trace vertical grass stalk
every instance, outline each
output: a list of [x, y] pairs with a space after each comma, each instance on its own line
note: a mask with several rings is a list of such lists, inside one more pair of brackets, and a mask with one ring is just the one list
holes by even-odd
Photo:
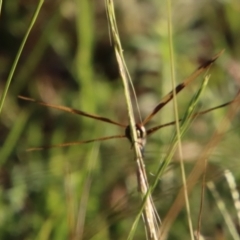
[[[142, 197], [146, 199], [144, 205], [143, 217], [147, 235], [148, 239], [157, 239], [157, 226], [158, 228], [156, 213], [154, 205], [150, 194], [146, 195], [148, 191], [149, 187], [144, 165], [142, 153], [140, 147], [138, 143], [137, 135], [135, 127], [135, 122], [131, 100], [129, 86], [131, 84], [131, 80], [126, 66], [123, 54], [123, 50], [121, 44], [115, 17], [114, 9], [114, 5], [112, 0], [106, 0], [105, 2], [110, 31], [110, 34], [114, 48], [118, 64], [121, 77], [123, 83], [125, 96], [127, 105], [131, 133], [133, 141], [133, 147], [135, 155], [135, 160], [137, 164], [138, 186], [140, 190]], [[137, 225], [134, 226], [136, 227], [132, 229], [129, 235], [128, 239], [132, 239]]]
[[[186, 181], [186, 178], [184, 165], [182, 148], [181, 141], [180, 125], [179, 121], [178, 110], [176, 95], [176, 91], [174, 90], [173, 92], [173, 96], [174, 114], [176, 121], [176, 129], [178, 146], [178, 150], [180, 157], [180, 163], [182, 179], [184, 191], [184, 195], [186, 204], [186, 209], [188, 218], [188, 222], [190, 233], [191, 239], [194, 240], [194, 236], [192, 223], [191, 219], [190, 206], [188, 196]], [[168, 27], [169, 45], [170, 63], [171, 75], [172, 89], [177, 89], [176, 88], [175, 69], [174, 59], [173, 38], [172, 23], [171, 4], [171, 0], [167, 0], [168, 23]]]

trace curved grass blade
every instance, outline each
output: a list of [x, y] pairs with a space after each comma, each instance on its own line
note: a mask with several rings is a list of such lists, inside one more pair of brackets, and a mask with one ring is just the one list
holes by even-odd
[[1, 113], [3, 105], [4, 102], [9, 88], [16, 68], [22, 52], [26, 42], [36, 20], [38, 15], [39, 15], [40, 10], [44, 2], [44, 0], [40, 0], [37, 7], [35, 12], [33, 16], [29, 26], [24, 37], [17, 53], [16, 57], [14, 61], [8, 77], [7, 80], [6, 85], [4, 88], [3, 94], [2, 95], [0, 99], [0, 113]]

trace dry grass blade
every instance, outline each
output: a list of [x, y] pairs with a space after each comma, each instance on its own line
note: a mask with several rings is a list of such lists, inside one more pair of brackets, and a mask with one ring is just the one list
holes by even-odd
[[[114, 9], [113, 1], [109, 0], [105, 1], [106, 6], [107, 16], [109, 24], [110, 32], [112, 38], [116, 56], [121, 76], [123, 82], [126, 100], [130, 125], [131, 134], [132, 136], [135, 155], [135, 160], [137, 164], [137, 172], [139, 189], [141, 193], [143, 198], [146, 197], [145, 207], [143, 213], [144, 222], [146, 229], [148, 239], [158, 239], [157, 236], [158, 226], [156, 213], [150, 193], [146, 196], [145, 196], [148, 191], [148, 182], [143, 161], [142, 151], [139, 144], [135, 127], [135, 123], [132, 106], [129, 88], [129, 84], [131, 80], [129, 77], [127, 68], [124, 60], [123, 53], [116, 23]], [[134, 228], [130, 233], [129, 239], [132, 239], [136, 228]]]
[[229, 186], [230, 192], [231, 193], [234, 204], [236, 210], [237, 218], [237, 223], [239, 227], [240, 225], [240, 195], [238, 190], [238, 186], [237, 185], [236, 180], [232, 172], [228, 169], [227, 168], [224, 172], [224, 175]]
[[[236, 114], [239, 109], [240, 97], [240, 91], [236, 96], [232, 105], [230, 105], [230, 108], [225, 118], [221, 121], [219, 125], [205, 149], [206, 150], [203, 150], [192, 171], [187, 180], [188, 186], [188, 192], [190, 193], [193, 188], [200, 177], [205, 170], [206, 163], [205, 163], [217, 145], [218, 144], [229, 127], [230, 123]], [[179, 212], [182, 208], [184, 204], [183, 188], [179, 192], [177, 197], [175, 201], [166, 216], [161, 227], [161, 239], [166, 239], [170, 227], [177, 216]]]
[[235, 225], [228, 211], [227, 210], [226, 204], [224, 202], [221, 196], [217, 190], [215, 186], [214, 182], [211, 181], [207, 183], [207, 186], [210, 191], [212, 194], [218, 207], [220, 211], [224, 217], [225, 222], [228, 227], [229, 231], [231, 235], [234, 240], [239, 240], [240, 238], [238, 233], [235, 227]]

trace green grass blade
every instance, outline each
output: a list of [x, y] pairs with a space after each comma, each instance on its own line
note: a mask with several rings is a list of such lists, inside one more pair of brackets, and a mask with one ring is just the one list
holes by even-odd
[[20, 58], [22, 52], [27, 40], [30, 33], [34, 25], [39, 14], [41, 8], [44, 2], [44, 0], [40, 0], [37, 7], [35, 12], [33, 16], [29, 26], [23, 39], [14, 61], [8, 77], [7, 80], [6, 85], [4, 88], [4, 90], [0, 100], [0, 115], [1, 113], [6, 96], [12, 80], [16, 67]]
[[[173, 156], [177, 147], [178, 141], [177, 133], [175, 133], [173, 137], [172, 143], [168, 153], [163, 162], [160, 166], [156, 174], [156, 176], [154, 182], [150, 188], [143, 201], [141, 207], [137, 216], [132, 226], [131, 231], [132, 232], [134, 232], [135, 230], [142, 213], [147, 196], [152, 193], [156, 186], [159, 180], [164, 173], [169, 164], [170, 163]], [[202, 93], [206, 86], [210, 76], [206, 76], [208, 77], [205, 77], [199, 90], [198, 91], [191, 100], [188, 108], [184, 115], [183, 120], [180, 125], [180, 136], [182, 137], [186, 131], [189, 126], [191, 119], [192, 114], [193, 114]], [[132, 239], [132, 233], [130, 234], [128, 239]]]
[[[182, 137], [185, 133], [189, 126], [192, 119], [191, 117], [194, 113], [194, 109], [195, 111], [198, 102], [204, 89], [205, 89], [209, 79], [209, 76], [206, 76], [203, 81], [201, 86], [197, 93], [195, 94], [190, 103], [188, 108], [184, 115], [183, 119], [180, 125], [180, 137]], [[157, 172], [155, 181], [153, 185], [153, 189], [157, 183], [157, 179], [159, 179], [162, 175], [169, 164], [175, 152], [177, 145], [177, 134], [175, 133], [172, 141], [172, 145], [167, 156], [163, 161], [163, 163], [160, 167]]]
[[25, 126], [26, 125], [29, 114], [25, 112], [22, 112], [18, 117], [18, 118], [7, 137], [1, 149], [0, 150], [0, 165], [3, 165], [6, 161], [10, 155], [16, 145], [20, 135], [21, 135]]
[[2, 4], [2, 0], [0, 0], [0, 15], [1, 17]]

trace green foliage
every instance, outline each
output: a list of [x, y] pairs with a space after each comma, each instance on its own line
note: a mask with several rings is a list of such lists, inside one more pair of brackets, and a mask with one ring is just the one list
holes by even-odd
[[[123, 134], [124, 129], [105, 123], [51, 109], [17, 99], [18, 94], [55, 104], [64, 105], [109, 118], [128, 124], [127, 110], [117, 65], [108, 30], [104, 1], [90, 1], [86, 0], [68, 1], [44, 1], [21, 55], [19, 61], [15, 61], [19, 49], [28, 31], [32, 17], [39, 4], [35, 0], [28, 4], [23, 1], [0, 1], [0, 93], [3, 108], [0, 117], [0, 239], [126, 239], [141, 205], [136, 186], [135, 165], [129, 143], [124, 138], [64, 148], [55, 148], [42, 151], [26, 152], [25, 148], [92, 139], [103, 136]], [[189, 2], [179, 0], [172, 3], [173, 29], [173, 38], [176, 80], [178, 84], [188, 76], [204, 61], [222, 49], [227, 50], [210, 68], [211, 77], [196, 109], [202, 110], [221, 104], [235, 98], [239, 77], [238, 64], [239, 46], [238, 26], [240, 5], [237, 1]], [[127, 1], [115, 0], [117, 22], [127, 64], [137, 95], [142, 118], [149, 114], [162, 97], [172, 89], [170, 75], [169, 41], [167, 27], [167, 7], [165, 1]], [[227, 208], [232, 219], [237, 219], [236, 211], [225, 179], [222, 174], [225, 169], [231, 169], [238, 184], [240, 178], [239, 165], [239, 122], [233, 119], [231, 126], [208, 159], [209, 163], [205, 179], [214, 183]], [[187, 177], [191, 171], [198, 157], [204, 150], [219, 123], [226, 115], [228, 107], [194, 119], [182, 138], [182, 144]], [[163, 220], [174, 201], [182, 184], [178, 153], [175, 153], [160, 179], [153, 194], [158, 213]], [[150, 136], [145, 151], [145, 163], [150, 183], [154, 182], [156, 171], [162, 166], [174, 132], [174, 127], [167, 127]], [[227, 240], [231, 238], [228, 227], [224, 222], [225, 218], [218, 209], [216, 198], [206, 189], [202, 214], [201, 234], [214, 238], [222, 228]], [[185, 212], [183, 208], [170, 229], [168, 239], [188, 239], [189, 235]], [[180, 119], [187, 110], [191, 99], [201, 86], [199, 77], [177, 97]], [[201, 192], [201, 182], [198, 182], [189, 197], [194, 229], [197, 229]], [[174, 120], [172, 103], [170, 103], [154, 117], [148, 127]], [[139, 223], [134, 238], [143, 240], [145, 236], [143, 223]], [[136, 110], [135, 117], [139, 117]]]

